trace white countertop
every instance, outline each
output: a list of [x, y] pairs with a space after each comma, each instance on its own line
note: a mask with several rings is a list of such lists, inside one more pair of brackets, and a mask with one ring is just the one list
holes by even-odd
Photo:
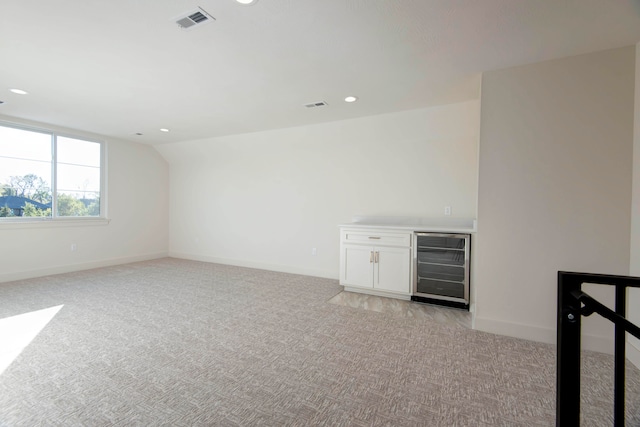
[[420, 218], [398, 217], [375, 217], [357, 216], [352, 219], [352, 223], [341, 224], [340, 227], [359, 228], [373, 228], [402, 230], [420, 232], [435, 232], [458, 233], [476, 233], [476, 219], [454, 218]]

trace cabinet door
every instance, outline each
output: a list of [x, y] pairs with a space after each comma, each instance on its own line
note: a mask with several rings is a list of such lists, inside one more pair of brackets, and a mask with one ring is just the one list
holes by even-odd
[[408, 294], [411, 290], [410, 264], [411, 260], [410, 248], [376, 247], [377, 255], [377, 263], [375, 263], [374, 286], [375, 289], [397, 292]]
[[343, 245], [342, 254], [341, 277], [341, 284], [346, 285], [373, 288], [373, 256], [374, 248], [369, 246], [349, 245]]

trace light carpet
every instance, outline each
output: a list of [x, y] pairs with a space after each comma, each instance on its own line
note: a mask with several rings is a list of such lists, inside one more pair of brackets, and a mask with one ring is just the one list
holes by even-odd
[[[457, 324], [437, 321], [437, 317], [402, 315], [329, 303], [343, 289], [333, 280], [170, 258], [0, 284], [0, 319], [62, 305], [44, 328], [0, 376], [0, 426], [257, 426], [550, 426], [555, 424], [555, 346], [474, 331]], [[582, 426], [612, 426], [613, 357], [587, 351], [583, 355]], [[640, 372], [627, 363], [627, 426], [640, 425]]]

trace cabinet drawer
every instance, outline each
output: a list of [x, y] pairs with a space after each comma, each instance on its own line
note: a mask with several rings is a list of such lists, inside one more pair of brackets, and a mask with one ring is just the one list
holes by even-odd
[[374, 230], [342, 230], [341, 236], [341, 240], [343, 243], [364, 244], [370, 244], [378, 246], [382, 245], [389, 246], [399, 246], [410, 247], [412, 233], [377, 232]]

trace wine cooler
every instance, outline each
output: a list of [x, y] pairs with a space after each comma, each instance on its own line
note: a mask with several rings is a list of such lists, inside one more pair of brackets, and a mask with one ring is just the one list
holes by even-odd
[[469, 305], [470, 277], [469, 271], [470, 263], [470, 234], [422, 233], [415, 233], [414, 270], [415, 279], [412, 300], [451, 306], [468, 309]]

